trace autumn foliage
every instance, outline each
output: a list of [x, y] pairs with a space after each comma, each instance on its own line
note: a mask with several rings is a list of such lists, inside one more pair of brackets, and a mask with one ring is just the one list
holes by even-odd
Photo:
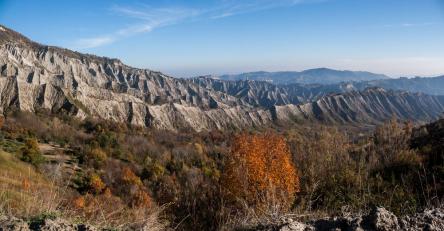
[[130, 168], [126, 167], [122, 170], [122, 179], [125, 184], [137, 186], [142, 186], [142, 183], [140, 179]]
[[125, 187], [127, 192], [126, 192], [130, 197], [130, 199], [129, 204], [133, 207], [144, 207], [148, 208], [152, 206], [152, 199], [149, 194], [144, 190], [143, 184], [141, 180], [130, 168], [126, 167], [122, 169], [122, 182]]
[[97, 174], [92, 174], [90, 177], [90, 186], [91, 190], [94, 194], [98, 194], [102, 192], [106, 187], [106, 185], [102, 180]]
[[272, 201], [283, 209], [288, 209], [292, 204], [295, 198], [295, 194], [299, 191], [299, 179], [296, 168], [293, 164], [290, 151], [283, 137], [270, 133], [263, 135], [253, 135], [243, 134], [235, 137], [231, 152], [227, 160], [225, 172], [223, 178], [223, 185], [228, 191], [229, 198], [236, 201], [240, 200], [249, 206], [260, 210], [263, 209]]
[[38, 165], [44, 162], [46, 160], [45, 159], [41, 153], [36, 139], [28, 139], [25, 141], [25, 145], [21, 150], [22, 155], [20, 160], [30, 163], [34, 165]]
[[84, 196], [82, 196], [75, 198], [72, 202], [72, 203], [75, 209], [82, 209], [84, 208], [86, 203], [85, 198]]

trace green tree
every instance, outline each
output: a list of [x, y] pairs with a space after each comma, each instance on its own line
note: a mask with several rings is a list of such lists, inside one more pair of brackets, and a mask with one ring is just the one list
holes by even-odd
[[45, 160], [44, 156], [41, 153], [39, 149], [37, 140], [33, 138], [25, 140], [25, 145], [21, 150], [21, 160], [32, 164], [36, 166], [44, 162]]

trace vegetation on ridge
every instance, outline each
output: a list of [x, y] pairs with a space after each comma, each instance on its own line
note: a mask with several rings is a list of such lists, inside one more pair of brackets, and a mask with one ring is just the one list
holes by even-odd
[[[400, 123], [395, 120], [377, 128], [372, 134], [358, 136], [356, 131], [338, 127], [329, 127], [312, 124], [293, 127], [277, 127], [275, 131], [252, 130], [244, 133], [212, 131], [198, 133], [176, 133], [141, 128], [91, 119], [80, 121], [67, 117], [59, 117], [52, 115], [18, 112], [7, 115], [1, 130], [1, 148], [7, 152], [2, 152], [1, 169], [0, 194], [4, 199], [0, 207], [2, 213], [27, 218], [49, 214], [81, 220], [104, 227], [109, 226], [120, 228], [139, 227], [150, 222], [157, 227], [164, 227], [168, 220], [170, 227], [181, 230], [200, 229], [208, 230], [229, 229], [244, 224], [254, 224], [264, 220], [274, 219], [287, 212], [316, 215], [363, 211], [374, 205], [383, 206], [397, 214], [409, 214], [428, 206], [440, 204], [443, 198], [442, 152], [436, 144], [441, 139], [442, 121], [429, 126], [415, 129], [410, 123]], [[37, 185], [42, 185], [43, 191], [51, 189], [60, 200], [50, 200], [48, 194], [35, 194], [32, 200], [43, 200], [37, 203], [22, 203], [23, 197], [13, 195], [26, 195], [26, 190], [32, 190]], [[19, 160], [30, 153], [39, 154], [44, 158], [41, 162], [29, 161], [33, 166]], [[30, 172], [32, 177], [17, 177], [25, 172]], [[34, 205], [50, 202], [47, 207]], [[8, 168], [3, 165], [23, 167]]]

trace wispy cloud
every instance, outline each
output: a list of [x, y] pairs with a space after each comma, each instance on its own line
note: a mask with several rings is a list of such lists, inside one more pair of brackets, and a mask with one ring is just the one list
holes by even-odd
[[437, 25], [439, 23], [431, 22], [424, 22], [420, 23], [409, 23], [391, 24], [387, 24], [382, 27], [391, 28], [397, 28], [395, 27], [401, 28], [399, 27], [403, 28], [416, 27], [421, 27]]
[[75, 46], [84, 49], [97, 47], [107, 45], [112, 43], [113, 41], [114, 43], [114, 38], [112, 37], [106, 36], [102, 36], [104, 37], [100, 37], [88, 38], [79, 39], [75, 42]]
[[144, 7], [141, 9], [135, 9], [128, 7], [113, 6], [109, 10], [118, 16], [136, 19], [138, 22], [134, 24], [118, 30], [106, 35], [102, 35], [95, 37], [78, 39], [75, 43], [76, 48], [83, 49], [93, 48], [108, 45], [114, 42], [133, 35], [150, 32], [157, 28], [174, 24], [190, 18], [199, 15], [198, 11], [194, 9], [182, 8], [156, 8]]
[[405, 27], [416, 27], [427, 26], [436, 25], [436, 23], [431, 22], [427, 22], [425, 23], [405, 23], [400, 26]]
[[86, 38], [82, 38], [75, 41], [75, 47], [79, 49], [86, 49], [98, 47], [110, 44], [121, 39], [143, 33], [148, 33], [158, 28], [180, 23], [190, 20], [198, 20], [219, 19], [237, 15], [283, 7], [290, 7], [298, 4], [309, 3], [323, 2], [328, 0], [246, 0], [242, 1], [234, 0], [222, 0], [219, 4], [203, 9], [180, 7], [156, 8], [148, 6], [140, 6], [137, 8], [129, 6], [113, 6], [109, 10], [117, 16], [134, 19], [139, 22], [129, 26], [110, 33], [106, 35], [100, 35], [96, 37]]
[[212, 19], [216, 19], [221, 18], [242, 14], [273, 9], [283, 7], [289, 7], [300, 4], [315, 3], [325, 2], [329, 0], [246, 0], [242, 1], [230, 0], [226, 0], [224, 6], [219, 12], [215, 12], [215, 14], [211, 16]]

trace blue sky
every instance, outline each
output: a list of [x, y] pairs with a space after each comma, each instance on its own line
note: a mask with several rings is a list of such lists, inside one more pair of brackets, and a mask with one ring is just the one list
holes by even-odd
[[132, 66], [157, 70], [179, 77], [209, 74], [236, 73], [250, 71], [300, 70], [318, 67], [371, 71], [395, 76], [435, 75], [444, 74], [444, 0], [207, 0], [203, 1], [191, 0], [124, 0], [79, 0], [71, 1], [49, 0], [0, 0], [0, 23], [24, 34], [37, 42], [65, 47], [83, 52], [118, 58]]

